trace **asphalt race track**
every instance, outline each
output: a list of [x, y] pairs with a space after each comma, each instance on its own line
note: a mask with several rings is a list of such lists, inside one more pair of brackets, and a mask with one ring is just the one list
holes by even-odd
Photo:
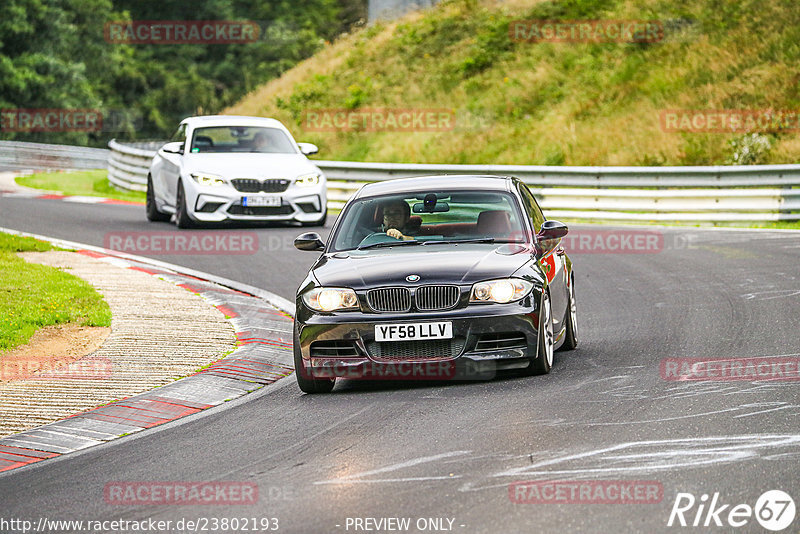
[[[224, 407], [80, 453], [0, 475], [0, 501], [5, 517], [92, 520], [172, 520], [205, 518], [279, 518], [280, 533], [357, 532], [354, 518], [411, 518], [410, 532], [451, 531], [465, 533], [524, 532], [767, 532], [753, 517], [736, 530], [727, 524], [729, 510], [740, 503], [753, 507], [764, 491], [781, 489], [800, 505], [800, 399], [798, 380], [672, 381], [660, 377], [661, 361], [668, 358], [732, 359], [800, 354], [800, 233], [682, 229], [650, 229], [663, 235], [663, 247], [644, 253], [570, 253], [576, 267], [580, 343], [576, 352], [558, 353], [552, 374], [528, 379], [508, 374], [491, 381], [443, 384], [342, 382], [331, 395], [302, 395], [291, 377]], [[106, 232], [173, 231], [172, 225], [146, 223], [143, 207], [75, 204], [61, 201], [0, 197], [0, 226], [102, 246]], [[153, 257], [261, 287], [291, 300], [315, 254], [293, 250], [290, 242], [305, 229], [295, 227], [218, 229], [213, 232], [256, 232], [259, 244], [258, 253], [246, 255], [162, 255]], [[106, 484], [127, 481], [238, 481], [258, 484], [259, 504], [248, 506], [129, 506], [108, 504], [104, 498]], [[642, 480], [661, 484], [663, 497], [659, 503], [605, 504], [565, 503], [532, 504], [511, 502], [509, 483], [529, 480], [555, 481]], [[666, 526], [678, 493], [718, 496], [718, 505], [730, 505], [719, 517], [724, 527]], [[690, 524], [698, 511], [697, 504], [684, 515]], [[432, 528], [428, 519], [444, 518], [440, 529]], [[798, 519], [784, 532], [798, 532]]]

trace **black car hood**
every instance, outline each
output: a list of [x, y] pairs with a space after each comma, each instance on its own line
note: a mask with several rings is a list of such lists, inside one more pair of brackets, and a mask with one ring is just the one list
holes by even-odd
[[463, 244], [459, 245], [422, 245], [350, 251], [323, 255], [313, 269], [313, 275], [322, 286], [339, 286], [357, 289], [394, 285], [409, 285], [406, 277], [413, 274], [421, 277], [414, 285], [446, 283], [469, 284], [486, 279], [510, 276], [532, 258], [530, 248], [518, 245]]

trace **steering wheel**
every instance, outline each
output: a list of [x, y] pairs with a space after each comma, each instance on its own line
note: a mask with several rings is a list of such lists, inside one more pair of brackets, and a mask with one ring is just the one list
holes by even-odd
[[375, 232], [365, 237], [359, 244], [358, 247], [380, 243], [387, 243], [401, 241], [397, 239], [389, 236], [384, 232]]

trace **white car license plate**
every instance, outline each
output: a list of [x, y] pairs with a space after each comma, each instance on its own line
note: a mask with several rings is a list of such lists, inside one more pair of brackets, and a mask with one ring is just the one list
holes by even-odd
[[280, 196], [247, 196], [242, 198], [242, 205], [246, 207], [277, 207], [281, 206], [282, 200]]
[[394, 341], [422, 340], [435, 339], [450, 339], [453, 337], [452, 326], [452, 322], [434, 322], [432, 323], [417, 323], [387, 324], [375, 325], [375, 338], [377, 342]]

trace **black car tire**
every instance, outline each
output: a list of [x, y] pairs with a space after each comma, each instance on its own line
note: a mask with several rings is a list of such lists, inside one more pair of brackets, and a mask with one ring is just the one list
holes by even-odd
[[552, 368], [554, 357], [554, 349], [553, 351], [554, 338], [552, 318], [552, 311], [549, 294], [543, 290], [539, 316], [539, 321], [537, 354], [535, 359], [531, 359], [529, 366], [526, 369], [528, 375], [535, 375], [548, 374]]
[[169, 214], [166, 214], [159, 211], [156, 204], [151, 176], [148, 175], [146, 193], [146, 214], [148, 221], [155, 222], [159, 222], [168, 221], [170, 218]]
[[322, 214], [321, 218], [315, 221], [305, 222], [301, 222], [301, 225], [305, 227], [324, 227], [326, 223], [328, 213], [327, 206]]
[[187, 212], [184, 189], [181, 182], [179, 180], [178, 185], [176, 199], [176, 212], [175, 214], [177, 227], [183, 229], [191, 228], [194, 224]]
[[336, 378], [328, 379], [318, 379], [302, 376], [305, 374], [302, 359], [298, 333], [295, 329], [293, 340], [293, 352], [294, 358], [295, 374], [299, 388], [305, 393], [311, 394], [322, 393], [328, 393], [332, 391], [335, 385]]
[[562, 345], [559, 349], [565, 351], [576, 349], [578, 343], [577, 328], [577, 312], [574, 287], [574, 275], [569, 286], [569, 298], [566, 321], [566, 328], [564, 341]]

